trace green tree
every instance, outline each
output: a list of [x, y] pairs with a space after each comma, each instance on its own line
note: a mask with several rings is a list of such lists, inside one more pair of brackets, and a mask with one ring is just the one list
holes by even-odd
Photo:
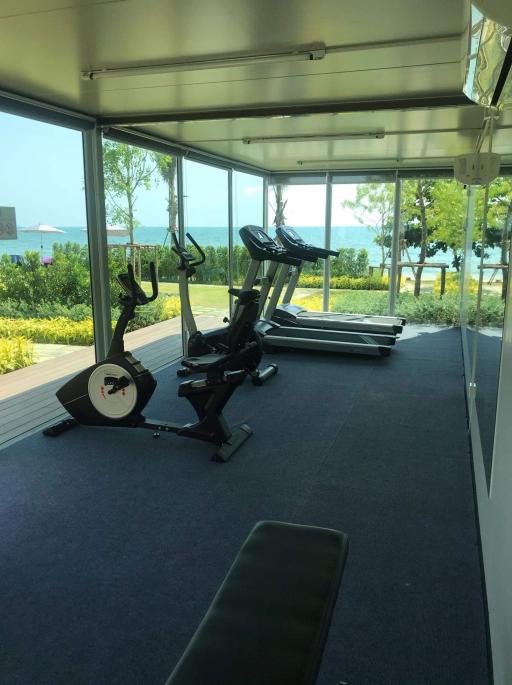
[[381, 249], [381, 269], [383, 270], [388, 256], [393, 227], [394, 199], [394, 188], [393, 184], [371, 183], [357, 185], [355, 200], [346, 200], [341, 203], [343, 207], [352, 210], [354, 216], [359, 223], [368, 227], [374, 234], [373, 240]]
[[444, 251], [450, 250], [452, 254], [452, 265], [459, 272], [462, 262], [465, 238], [465, 229], [467, 209], [466, 192], [463, 185], [453, 180], [439, 180], [432, 183], [431, 203], [427, 213], [429, 222], [433, 228], [432, 238], [440, 247]]
[[176, 186], [177, 170], [177, 158], [164, 154], [155, 152], [153, 155], [157, 173], [167, 186], [167, 198], [168, 228], [169, 232], [177, 232], [177, 218], [178, 210]]
[[130, 242], [134, 243], [134, 231], [138, 223], [135, 217], [135, 209], [138, 193], [142, 189], [150, 190], [152, 176], [155, 170], [155, 161], [151, 152], [137, 147], [113, 141], [104, 141], [103, 148], [103, 160], [107, 215], [110, 221], [126, 225], [130, 238]]
[[404, 245], [418, 247], [420, 252], [417, 261], [421, 266], [416, 267], [414, 293], [415, 297], [420, 296], [422, 274], [426, 258], [432, 256], [441, 248], [433, 233], [433, 226], [430, 221], [435, 181], [431, 179], [418, 178], [413, 180], [406, 180], [402, 182], [401, 211], [403, 223]]
[[[485, 246], [500, 249], [500, 256], [499, 260], [502, 265], [509, 265], [510, 244], [512, 224], [512, 181], [508, 178], [499, 177], [490, 184], [489, 193], [489, 205], [487, 221], [487, 228]], [[502, 289], [502, 298], [506, 297], [508, 278], [508, 271], [503, 268]]]
[[276, 227], [279, 226], [285, 225], [286, 219], [284, 212], [287, 202], [284, 197], [286, 190], [286, 185], [282, 184], [275, 184], [274, 187], [275, 203], [275, 207], [272, 207], [275, 214], [274, 218], [273, 223]]

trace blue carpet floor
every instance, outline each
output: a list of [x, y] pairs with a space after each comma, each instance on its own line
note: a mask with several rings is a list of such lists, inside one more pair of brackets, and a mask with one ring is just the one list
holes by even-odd
[[[260, 389], [247, 384], [235, 393], [226, 413], [230, 422], [246, 421], [255, 433], [228, 465], [210, 462], [211, 446], [166, 434], [154, 441], [149, 431], [78, 428], [54, 440], [36, 434], [0, 452], [0, 683], [6, 684], [90, 685], [161, 685], [174, 667], [248, 532], [259, 519], [274, 519], [339, 528], [351, 536], [348, 562], [318, 681], [320, 685], [334, 685], [344, 680], [353, 685], [484, 685], [488, 683], [484, 614], [468, 446], [459, 330], [419, 328], [413, 336], [409, 327], [409, 337], [400, 341], [389, 359], [363, 359], [287, 353], [277, 354], [281, 373]], [[176, 397], [177, 382], [172, 368], [158, 374], [159, 385], [147, 413], [153, 418], [187, 421], [193, 418], [187, 402]]]

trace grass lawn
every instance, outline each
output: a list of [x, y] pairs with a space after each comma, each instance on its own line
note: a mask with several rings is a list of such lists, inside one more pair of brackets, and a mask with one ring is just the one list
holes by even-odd
[[[396, 308], [397, 314], [404, 316], [411, 322], [459, 325], [459, 296], [458, 292], [448, 293], [442, 298], [431, 292], [423, 292], [419, 298], [415, 298], [411, 292], [400, 293]], [[371, 315], [388, 315], [388, 291], [340, 290], [330, 290], [330, 311], [353, 313], [365, 313]], [[190, 289], [192, 305], [195, 308], [208, 308], [227, 311], [228, 307], [227, 287], [218, 285], [191, 284]], [[501, 326], [503, 322], [503, 302], [498, 294], [485, 293], [482, 299], [482, 325]], [[322, 291], [317, 289], [298, 288], [292, 301], [310, 310], [323, 311]], [[172, 295], [178, 295], [178, 283], [160, 283], [160, 292]], [[469, 315], [470, 323], [475, 319], [476, 296], [472, 295], [470, 302]], [[149, 283], [144, 283], [146, 291], [150, 288]]]
[[[191, 301], [193, 307], [208, 307], [216, 309], [228, 309], [228, 299], [227, 286], [221, 285], [189, 284], [189, 288]], [[295, 293], [294, 300], [296, 301], [306, 297], [315, 296], [322, 297], [322, 289], [314, 289], [298, 288]], [[159, 282], [159, 293], [179, 296], [178, 283], [173, 283]], [[148, 293], [151, 289], [151, 284], [146, 281], [141, 284]], [[330, 291], [336, 293], [340, 291]]]
[[[191, 302], [193, 307], [206, 307], [216, 309], [228, 309], [229, 305], [229, 297], [226, 286], [218, 285], [190, 284], [189, 287]], [[165, 283], [159, 282], [159, 289], [160, 293], [179, 296], [178, 283]], [[151, 290], [151, 286], [149, 282], [143, 282], [142, 286], [147, 292]]]

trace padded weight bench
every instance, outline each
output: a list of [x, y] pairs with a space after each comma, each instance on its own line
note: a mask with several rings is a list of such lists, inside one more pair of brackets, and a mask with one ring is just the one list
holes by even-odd
[[348, 538], [344, 533], [329, 529], [276, 522], [260, 522], [254, 528], [242, 547], [212, 603], [166, 685], [309, 685], [316, 681], [322, 655], [348, 551]]

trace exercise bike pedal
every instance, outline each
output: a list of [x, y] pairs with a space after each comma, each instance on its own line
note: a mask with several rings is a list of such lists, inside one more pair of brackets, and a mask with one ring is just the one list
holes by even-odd
[[43, 435], [52, 437], [56, 437], [62, 433], [78, 425], [79, 425], [77, 420], [73, 418], [69, 418], [62, 421], [58, 423], [48, 427], [43, 430]]

